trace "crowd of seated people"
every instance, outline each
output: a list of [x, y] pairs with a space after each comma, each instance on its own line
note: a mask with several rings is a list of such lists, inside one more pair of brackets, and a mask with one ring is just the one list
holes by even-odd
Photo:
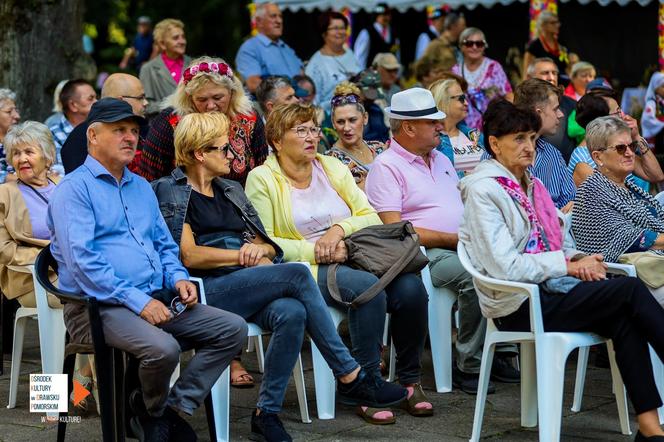
[[[62, 112], [49, 126], [33, 121], [20, 122], [17, 97], [10, 89], [0, 89], [0, 252], [0, 287], [5, 297], [34, 308], [33, 280], [13, 267], [32, 264], [41, 249], [49, 246], [59, 266], [59, 287], [98, 299], [106, 343], [137, 358], [139, 388], [130, 391], [131, 432], [143, 441], [194, 441], [197, 436], [186, 419], [202, 404], [222, 372], [230, 366], [232, 387], [251, 388], [255, 381], [239, 360], [251, 322], [270, 333], [262, 378], [250, 422], [252, 438], [272, 442], [292, 441], [280, 417], [289, 379], [307, 333], [334, 374], [338, 400], [373, 425], [395, 424], [398, 406], [414, 417], [435, 416], [433, 401], [423, 384], [423, 358], [429, 330], [429, 295], [419, 272], [401, 272], [366, 303], [363, 296], [382, 276], [353, 266], [347, 238], [366, 228], [409, 221], [428, 256], [431, 284], [455, 295], [458, 314], [452, 374], [454, 388], [476, 395], [488, 317], [502, 330], [529, 330], [529, 305], [524, 295], [493, 292], [475, 284], [456, 251], [462, 243], [477, 271], [494, 278], [540, 285], [543, 323], [547, 331], [592, 332], [614, 340], [618, 367], [638, 419], [637, 440], [664, 440], [656, 409], [661, 406], [647, 345], [664, 357], [664, 251], [664, 207], [654, 195], [664, 174], [651, 148], [664, 121], [664, 81], [655, 73], [643, 129], [619, 108], [616, 91], [585, 61], [571, 62], [567, 49], [558, 43], [559, 18], [550, 12], [540, 14], [537, 38], [528, 44], [523, 82], [511, 85], [499, 61], [487, 57], [488, 38], [480, 28], [467, 27], [463, 15], [440, 8], [430, 15], [436, 21], [418, 42], [417, 86], [407, 87], [388, 6], [379, 5], [374, 22], [361, 32], [353, 50], [346, 45], [347, 17], [329, 10], [317, 20], [324, 45], [305, 63], [283, 39], [283, 17], [276, 3], [256, 5], [257, 35], [247, 40], [234, 57], [187, 56], [183, 22], [169, 18], [155, 25], [153, 58], [142, 65], [140, 78], [124, 72], [109, 76], [98, 97], [86, 80], [66, 80], [57, 96]], [[499, 383], [520, 383], [520, 373], [511, 360], [520, 350], [514, 345], [500, 345], [491, 370], [490, 394]], [[90, 340], [85, 309], [48, 296], [50, 306], [63, 309], [67, 329], [73, 343]], [[387, 318], [395, 355], [395, 382], [384, 380], [384, 335]], [[607, 262], [631, 262], [639, 277], [607, 278]], [[329, 309], [340, 311], [348, 321], [349, 347], [340, 338]], [[90, 389], [94, 383], [91, 363], [81, 360], [74, 378]], [[172, 388], [168, 380], [185, 350], [197, 349]], [[202, 305], [192, 277], [202, 278], [207, 304]]]

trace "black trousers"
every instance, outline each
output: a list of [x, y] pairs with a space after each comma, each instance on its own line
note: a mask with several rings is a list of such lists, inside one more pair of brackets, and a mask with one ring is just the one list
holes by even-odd
[[[613, 340], [617, 364], [619, 368], [628, 394], [637, 414], [658, 408], [662, 403], [654, 380], [648, 345], [651, 345], [660, 358], [664, 360], [664, 310], [641, 281], [630, 276], [595, 282], [582, 282], [566, 294], [553, 294], [540, 291], [540, 298], [544, 329], [548, 332], [592, 332]], [[529, 302], [524, 302], [518, 310], [505, 317], [494, 319], [494, 323], [502, 331], [524, 331], [530, 329], [529, 310]]]

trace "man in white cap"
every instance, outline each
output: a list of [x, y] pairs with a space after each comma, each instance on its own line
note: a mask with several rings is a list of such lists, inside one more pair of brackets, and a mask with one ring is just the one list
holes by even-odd
[[390, 52], [377, 54], [373, 61], [372, 66], [379, 74], [381, 83], [381, 87], [386, 103], [389, 103], [393, 95], [401, 90], [398, 82], [402, 67], [395, 55]]
[[[395, 94], [392, 98], [390, 107], [386, 108], [393, 136], [390, 143], [390, 148], [376, 158], [367, 177], [365, 189], [370, 203], [377, 211], [382, 221], [387, 224], [407, 220], [411, 221], [419, 235], [421, 244], [428, 249], [432, 281], [435, 286], [448, 288], [457, 294], [459, 317], [459, 329], [456, 347], [457, 360], [453, 372], [453, 384], [469, 394], [476, 394], [486, 322], [482, 316], [471, 276], [462, 266], [457, 255], [458, 231], [463, 215], [463, 205], [457, 185], [458, 177], [453, 166], [447, 157], [435, 149], [439, 145], [445, 114], [437, 109], [431, 92], [421, 88], [412, 88]], [[508, 382], [519, 382], [519, 373], [502, 358], [497, 358], [493, 364], [492, 379]]]

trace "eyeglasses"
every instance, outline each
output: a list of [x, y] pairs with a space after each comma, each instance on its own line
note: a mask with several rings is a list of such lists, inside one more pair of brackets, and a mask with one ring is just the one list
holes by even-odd
[[609, 113], [610, 116], [618, 116], [622, 115], [623, 111], [622, 111], [621, 107], [617, 107], [617, 109], [613, 112]]
[[312, 137], [316, 137], [320, 136], [321, 128], [316, 126], [308, 127], [304, 126], [300, 126], [296, 128], [291, 128], [291, 130], [295, 131], [298, 137], [301, 138], [306, 138], [309, 133], [310, 133]]
[[639, 145], [639, 141], [633, 141], [632, 143], [626, 144], [620, 144], [612, 146], [610, 146], [600, 149], [597, 150], [602, 151], [613, 149], [620, 155], [624, 155], [626, 151], [629, 148], [634, 154], [637, 150]]
[[462, 42], [462, 45], [468, 48], [474, 46], [480, 49], [485, 47], [486, 46], [486, 42], [482, 40], [466, 40]]
[[457, 100], [464, 105], [467, 99], [466, 94], [458, 94], [460, 95], [450, 96], [450, 100]]
[[128, 96], [124, 95], [120, 96], [123, 98], [127, 98], [134, 99], [139, 101], [143, 101], [146, 100], [146, 96], [147, 95], [143, 94], [139, 96]]
[[334, 27], [329, 27], [328, 26], [327, 31], [346, 31], [347, 28], [346, 27], [338, 26], [332, 26]]
[[179, 297], [176, 297], [172, 299], [169, 310], [173, 316], [173, 318], [178, 316], [183, 313], [186, 309], [187, 308], [185, 304], [184, 304], [180, 301]]
[[238, 156], [234, 149], [232, 147], [230, 143], [226, 143], [225, 145], [221, 146], [210, 146], [205, 149], [205, 150], [209, 152], [216, 151], [222, 153], [223, 156], [226, 157], [230, 151], [232, 153], [234, 157]]

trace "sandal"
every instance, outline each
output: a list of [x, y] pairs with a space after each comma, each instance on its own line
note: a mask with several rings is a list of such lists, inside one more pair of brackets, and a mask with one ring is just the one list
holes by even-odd
[[93, 390], [93, 381], [92, 377], [87, 377], [80, 374], [80, 371], [76, 370], [73, 376], [72, 382], [77, 382], [90, 393], [85, 398], [81, 399], [78, 403], [74, 403], [75, 400], [74, 391], [73, 389], [70, 395], [70, 401], [73, 405], [74, 409], [74, 414], [80, 416], [86, 416], [92, 410], [89, 410], [89, 399], [91, 398], [91, 394]]
[[388, 408], [375, 408], [363, 406], [358, 406], [356, 409], [356, 414], [361, 417], [367, 422], [371, 424], [378, 425], [384, 425], [393, 424], [396, 422], [396, 418], [393, 412]]
[[433, 406], [427, 399], [422, 389], [420, 384], [410, 384], [412, 385], [405, 386], [408, 391], [407, 399], [402, 402], [402, 408], [407, 411], [410, 415], [418, 417], [431, 416], [433, 415]]
[[[231, 374], [230, 385], [235, 388], [239, 388], [241, 389], [254, 387], [254, 380], [253, 378], [240, 363], [235, 360], [231, 362]], [[235, 369], [232, 367], [235, 366]]]

